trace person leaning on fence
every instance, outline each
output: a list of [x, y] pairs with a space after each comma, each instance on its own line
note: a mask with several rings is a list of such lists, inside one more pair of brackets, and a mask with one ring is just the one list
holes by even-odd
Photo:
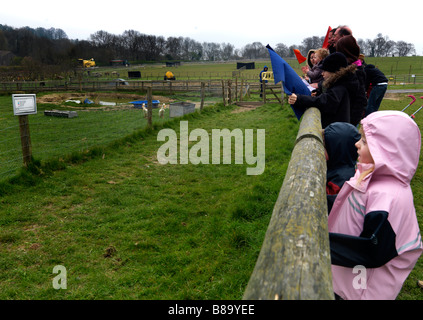
[[314, 57], [315, 53], [315, 49], [310, 49], [307, 55], [307, 63], [305, 66], [301, 67], [301, 71], [302, 69], [304, 79], [309, 82], [309, 79], [307, 75], [307, 72], [315, 66], [315, 62]]
[[336, 27], [329, 32], [328, 45], [328, 50], [330, 54], [336, 52], [336, 48], [335, 37], [334, 35], [337, 29]]
[[324, 80], [322, 84], [322, 92], [319, 91], [315, 96], [299, 95], [293, 94], [288, 98], [288, 102], [296, 108], [305, 110], [311, 107], [315, 107], [319, 109], [321, 113], [321, 120], [322, 128], [326, 128], [330, 124], [334, 122], [350, 122], [350, 96], [356, 95], [359, 88], [359, 82], [355, 74], [356, 66], [352, 65], [348, 66], [347, 60], [343, 54], [337, 52], [330, 55], [323, 61], [322, 66]]
[[355, 176], [344, 184], [336, 199], [328, 218], [328, 223], [331, 257], [333, 286], [335, 294], [342, 299], [351, 300], [388, 300], [395, 299], [400, 291], [404, 282], [414, 267], [423, 250], [420, 231], [413, 202], [413, 194], [410, 184], [418, 166], [421, 146], [421, 136], [419, 126], [406, 114], [399, 111], [378, 111], [361, 120], [361, 139], [356, 145], [359, 157]]
[[334, 29], [333, 34], [331, 38], [329, 50], [330, 52], [331, 53], [338, 51], [336, 49], [337, 42], [342, 38], [346, 36], [352, 36], [352, 31], [348, 26], [342, 25], [344, 26], [338, 26], [338, 27]]
[[357, 128], [350, 123], [342, 122], [335, 122], [326, 127], [323, 131], [323, 137], [325, 148], [325, 152], [327, 163], [327, 183], [326, 187], [328, 210], [329, 213], [335, 200], [337, 195], [345, 182], [354, 176], [358, 154], [355, 145], [361, 138], [360, 134]]
[[365, 116], [369, 115], [370, 113], [378, 111], [381, 103], [387, 90], [388, 84], [388, 80], [384, 73], [377, 68], [371, 64], [366, 64], [363, 56], [362, 60], [366, 77], [365, 87], [368, 97], [368, 101], [365, 112]]
[[[262, 97], [263, 89], [263, 84], [262, 86], [263, 80], [262, 81], [263, 73], [267, 72], [268, 71], [268, 67], [266, 66], [265, 65], [262, 71], [261, 71], [259, 75], [260, 83], [260, 97]], [[269, 82], [267, 81], [269, 80], [264, 80], [265, 83]]]
[[351, 96], [351, 110], [350, 108], [351, 116], [351, 123], [356, 126], [359, 124], [360, 120], [364, 117], [365, 111], [367, 104], [367, 99], [365, 87], [366, 83], [366, 75], [362, 62], [359, 58], [360, 54], [360, 48], [355, 38], [350, 35], [341, 37], [336, 44], [336, 51], [343, 53], [346, 57], [349, 65], [353, 64], [357, 66], [356, 74], [359, 81], [360, 87], [356, 94], [353, 96]]
[[323, 77], [322, 72], [323, 72], [322, 67], [323, 61], [329, 54], [328, 50], [322, 48], [318, 48], [314, 53], [313, 59], [314, 63], [313, 67], [311, 69], [307, 70], [306, 75], [310, 84], [313, 88], [318, 88], [318, 83], [322, 81]]

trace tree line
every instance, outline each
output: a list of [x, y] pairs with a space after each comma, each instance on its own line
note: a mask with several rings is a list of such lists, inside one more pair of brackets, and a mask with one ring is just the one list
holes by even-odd
[[[396, 41], [390, 40], [388, 36], [384, 36], [381, 32], [373, 39], [357, 39], [357, 42], [360, 47], [362, 53], [367, 57], [377, 57], [400, 56], [416, 55], [416, 52], [414, 44], [403, 41]], [[289, 47], [282, 43], [277, 44], [275, 50], [280, 55], [284, 57], [294, 57], [293, 49], [299, 49], [305, 56], [310, 49], [316, 49], [322, 46], [325, 37], [312, 36], [312, 37], [305, 38], [299, 46], [294, 45]]]
[[[171, 60], [192, 61], [224, 61], [236, 59], [252, 59], [268, 58], [268, 53], [265, 45], [259, 42], [253, 42], [237, 50], [231, 43], [199, 42], [187, 37], [168, 37], [149, 35], [133, 30], [127, 30], [118, 36], [102, 30], [93, 33], [88, 40], [69, 39], [64, 30], [53, 28], [48, 29], [40, 28], [33, 29], [28, 27], [16, 28], [0, 24], [0, 51], [10, 51], [16, 56], [12, 64], [19, 65], [23, 63], [29, 64], [28, 60], [45, 65], [59, 65], [71, 67], [76, 65], [77, 59], [82, 58], [86, 59], [95, 58], [97, 65], [108, 65], [111, 59], [122, 59], [137, 63]], [[402, 41], [396, 42], [379, 33], [375, 39], [357, 39], [363, 53], [367, 56], [405, 56], [415, 54], [415, 49], [413, 44]], [[288, 46], [280, 42], [273, 48], [283, 57], [294, 57], [293, 49], [299, 49], [305, 56], [309, 50], [321, 47], [324, 37], [313, 36], [303, 39], [301, 44]]]

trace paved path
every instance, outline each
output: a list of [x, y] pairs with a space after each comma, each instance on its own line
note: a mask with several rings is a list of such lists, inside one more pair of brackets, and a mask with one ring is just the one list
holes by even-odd
[[397, 90], [387, 90], [387, 93], [418, 93], [422, 92], [423, 94], [423, 89], [399, 89]]

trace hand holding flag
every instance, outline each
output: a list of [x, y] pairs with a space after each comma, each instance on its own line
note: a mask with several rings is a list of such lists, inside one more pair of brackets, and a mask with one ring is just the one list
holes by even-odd
[[[286, 61], [281, 58], [268, 44], [266, 47], [268, 50], [271, 60], [272, 68], [274, 76], [274, 83], [276, 84], [282, 81], [283, 87], [286, 94], [291, 95], [294, 93], [298, 94], [307, 95], [311, 95], [310, 89], [306, 85], [299, 76]], [[298, 120], [300, 119], [304, 112], [305, 111], [301, 109], [291, 106]]]

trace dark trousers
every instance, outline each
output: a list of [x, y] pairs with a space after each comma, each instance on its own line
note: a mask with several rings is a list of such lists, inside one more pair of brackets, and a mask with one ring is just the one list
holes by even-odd
[[385, 94], [387, 90], [387, 85], [375, 85], [372, 89], [369, 96], [366, 110], [365, 117], [369, 115], [370, 113], [378, 111], [379, 108]]

